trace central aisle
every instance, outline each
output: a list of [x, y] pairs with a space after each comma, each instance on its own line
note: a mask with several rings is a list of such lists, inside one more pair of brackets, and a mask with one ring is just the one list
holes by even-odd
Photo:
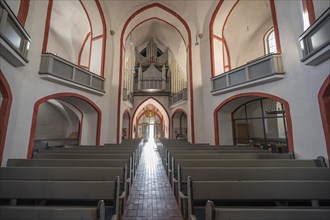
[[154, 151], [155, 143], [151, 142], [152, 143], [147, 142], [144, 147], [142, 155], [133, 184], [132, 189], [127, 202], [127, 208], [124, 214], [123, 220], [183, 220], [169, 182], [158, 153]]

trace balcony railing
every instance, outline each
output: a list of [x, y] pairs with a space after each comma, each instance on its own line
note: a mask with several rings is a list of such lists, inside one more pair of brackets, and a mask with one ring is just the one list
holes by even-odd
[[249, 62], [245, 65], [224, 73], [211, 79], [212, 87], [211, 95], [216, 95], [250, 86], [257, 85], [276, 80], [282, 79], [284, 76], [284, 72], [281, 58], [281, 54], [272, 54], [257, 59]]
[[181, 101], [187, 100], [188, 98], [188, 93], [186, 88], [182, 90], [172, 96], [170, 96], [169, 101], [169, 106], [175, 105], [176, 104], [180, 102]]
[[104, 83], [105, 79], [68, 61], [53, 54], [48, 53], [44, 53], [41, 57], [41, 61], [39, 73], [41, 77], [47, 80], [54, 81], [68, 86], [77, 88], [99, 95], [104, 95], [105, 91], [104, 90]]
[[16, 67], [20, 67], [25, 65], [29, 62], [27, 58], [31, 39], [26, 31], [19, 22], [17, 18], [6, 3], [2, 0], [0, 0], [0, 55]]
[[330, 58], [330, 8], [328, 8], [302, 35], [301, 35], [299, 39], [301, 46], [303, 57], [301, 60], [303, 62], [307, 65], [312, 65], [314, 66]]
[[126, 88], [124, 88], [123, 91], [123, 99], [124, 101], [128, 101], [129, 102], [133, 105], [134, 99], [134, 97], [132, 93], [128, 93]]

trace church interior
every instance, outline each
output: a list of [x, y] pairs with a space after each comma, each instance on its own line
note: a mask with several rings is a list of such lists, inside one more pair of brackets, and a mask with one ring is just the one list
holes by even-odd
[[268, 219], [289, 220], [330, 220], [330, 2], [325, 0], [123, 0], [0, 0], [0, 219], [24, 219], [171, 220], [264, 220]]

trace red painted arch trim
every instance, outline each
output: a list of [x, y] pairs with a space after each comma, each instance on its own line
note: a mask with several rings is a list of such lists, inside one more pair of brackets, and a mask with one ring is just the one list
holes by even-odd
[[132, 126], [134, 125], [134, 121], [133, 121], [135, 116], [137, 113], [137, 111], [141, 105], [142, 105], [147, 101], [151, 99], [155, 101], [159, 104], [160, 104], [164, 111], [166, 112], [169, 123], [168, 127], [169, 126], [168, 130], [170, 136], [170, 124], [171, 126], [170, 118], [169, 114], [164, 106], [159, 100], [155, 98], [150, 96], [150, 97], [147, 98], [140, 103], [135, 110], [132, 116]]
[[320, 109], [320, 111], [322, 122], [324, 133], [327, 151], [328, 157], [328, 161], [330, 165], [330, 99], [329, 101], [330, 93], [330, 76], [327, 77], [327, 78], [321, 87], [321, 88], [318, 94], [318, 98]]
[[224, 1], [225, 0], [220, 0], [213, 13], [211, 19], [209, 26], [210, 34], [210, 43], [211, 67], [211, 77], [214, 77], [215, 75], [215, 62], [214, 47], [214, 43], [213, 39], [214, 33], [213, 25], [214, 27], [215, 18], [216, 18], [220, 8], [222, 5]]
[[[172, 132], [174, 128], [173, 129], [174, 121], [174, 116], [178, 113], [182, 112], [182, 114], [180, 118], [180, 131], [182, 134], [182, 123], [181, 125], [182, 121], [181, 120], [183, 115], [186, 114], [187, 116], [187, 114], [183, 109], [180, 108], [176, 109], [172, 114], [171, 118], [171, 122], [172, 130], [171, 128]], [[174, 139], [173, 134], [170, 134], [170, 138], [172, 135], [172, 139]]]
[[[81, 4], [84, 10], [88, 20], [90, 28], [90, 32], [88, 34], [90, 33], [90, 38], [91, 36], [90, 43], [88, 62], [88, 69], [90, 69], [91, 56], [92, 50], [92, 43], [93, 29], [91, 20], [87, 10], [86, 7], [82, 1], [83, 0], [79, 0], [79, 1]], [[80, 65], [81, 54], [88, 38], [87, 35], [86, 37], [81, 48], [78, 59], [78, 65]]]
[[99, 40], [99, 39], [103, 39], [103, 33], [102, 35], [94, 36], [93, 35], [92, 41]]
[[105, 62], [106, 38], [106, 24], [105, 17], [103, 12], [102, 7], [99, 1], [100, 0], [95, 0], [97, 7], [99, 11], [102, 23], [103, 31], [103, 40], [102, 49], [101, 66], [101, 70], [100, 74], [103, 78], [104, 76]]
[[46, 53], [47, 51], [48, 42], [50, 27], [50, 22], [52, 10], [53, 4], [53, 0], [49, 0], [47, 12], [47, 15], [45, 23], [44, 38], [43, 42], [42, 53]]
[[[66, 103], [74, 108], [78, 111], [80, 112], [81, 116], [81, 121], [79, 120], [79, 124], [78, 133], [79, 145], [81, 144], [81, 140], [82, 128], [84, 115], [82, 111], [75, 105], [66, 101], [61, 100], [61, 101]], [[78, 120], [79, 118], [78, 116]]]
[[276, 45], [277, 53], [281, 53], [282, 51], [281, 52], [281, 47], [279, 31], [278, 23], [277, 22], [276, 9], [274, 0], [270, 0], [270, 4], [272, 17], [273, 24], [275, 37], [276, 43]]
[[215, 145], [219, 145], [220, 142], [219, 137], [218, 114], [219, 110], [221, 110], [225, 105], [238, 98], [251, 96], [268, 98], [273, 99], [277, 101], [282, 103], [284, 106], [286, 114], [287, 129], [288, 135], [288, 147], [290, 152], [294, 153], [293, 137], [292, 124], [290, 109], [289, 103], [285, 100], [281, 98], [280, 97], [265, 93], [252, 92], [250, 93], [243, 93], [235, 95], [224, 100], [222, 103], [217, 106], [213, 113], [214, 121], [214, 129]]
[[1, 117], [0, 124], [0, 166], [1, 166], [5, 144], [6, 137], [9, 119], [11, 106], [13, 97], [11, 91], [10, 87], [4, 75], [0, 68], [0, 91], [3, 98], [2, 102], [0, 104], [0, 113]]
[[313, 0], [302, 0], [303, 5], [303, 9], [304, 13], [307, 13], [308, 15], [309, 21], [309, 25], [313, 24], [314, 23], [316, 19], [314, 7], [313, 2]]
[[[87, 34], [84, 40], [80, 50], [79, 52], [78, 59], [78, 65], [81, 66], [81, 57], [83, 52], [88, 39], [91, 37], [92, 33], [90, 32], [88, 33]], [[89, 66], [90, 59], [90, 55], [89, 53], [89, 59], [88, 64]], [[89, 68], [89, 67], [90, 66], [86, 67]]]
[[231, 61], [229, 49], [225, 38], [224, 31], [225, 27], [230, 16], [233, 11], [239, 2], [241, 0], [237, 0], [231, 9], [226, 17], [226, 18], [222, 27], [222, 36], [223, 42], [222, 46], [226, 51], [227, 59], [227, 63], [228, 61], [227, 65], [226, 65], [225, 61], [225, 57], [223, 53], [223, 60], [224, 58], [223, 62], [224, 68], [225, 70], [225, 66], [226, 66], [228, 66], [230, 71], [231, 67]]
[[[156, 17], [152, 17], [147, 19], [146, 19], [142, 21], [132, 28], [132, 30], [128, 33], [126, 38], [125, 40], [126, 42], [129, 36], [137, 27], [146, 22], [152, 20], [158, 20], [167, 24], [176, 30], [180, 35], [183, 41], [187, 48], [187, 44], [182, 34], [175, 26], [168, 22], [162, 19]], [[125, 45], [122, 46], [125, 47]]]
[[128, 139], [131, 139], [132, 138], [131, 133], [131, 119], [130, 112], [127, 108], [124, 112], [125, 115], [125, 112], [128, 116], [128, 122], [129, 120], [128, 125]]
[[221, 41], [222, 41], [224, 40], [220, 37], [216, 35], [213, 35], [213, 39]]
[[97, 113], [97, 122], [96, 139], [96, 143], [94, 144], [99, 145], [100, 143], [101, 121], [102, 113], [99, 107], [91, 100], [90, 99], [79, 94], [71, 93], [59, 93], [55, 94], [49, 95], [40, 99], [34, 104], [34, 108], [33, 110], [31, 127], [29, 143], [27, 155], [27, 158], [31, 158], [32, 156], [34, 140], [36, 129], [37, 117], [40, 104], [44, 103], [45, 102], [50, 99], [54, 99], [64, 97], [72, 97], [80, 99], [86, 102], [91, 106], [94, 108]]
[[28, 14], [30, 2], [30, 0], [21, 0], [20, 6], [17, 17], [21, 25], [24, 27], [25, 25]]
[[155, 7], [157, 7], [171, 14], [177, 18], [184, 26], [186, 29], [188, 35], [189, 61], [189, 70], [190, 84], [189, 82], [190, 88], [190, 105], [191, 121], [191, 125], [192, 143], [195, 143], [194, 124], [194, 107], [193, 84], [193, 74], [192, 61], [191, 40], [192, 42], [191, 36], [191, 32], [189, 27], [185, 20], [178, 14], [172, 10], [159, 3], [152, 3], [141, 8], [132, 14], [126, 21], [123, 28], [121, 33], [120, 44], [121, 48], [120, 49], [120, 68], [119, 79], [118, 94], [117, 117], [117, 143], [119, 143], [120, 137], [120, 129], [119, 131], [120, 126], [121, 114], [120, 115], [121, 108], [121, 104], [122, 82], [122, 76], [123, 68], [122, 70], [123, 60], [123, 50], [124, 34], [126, 30], [128, 25], [134, 17], [146, 10]]

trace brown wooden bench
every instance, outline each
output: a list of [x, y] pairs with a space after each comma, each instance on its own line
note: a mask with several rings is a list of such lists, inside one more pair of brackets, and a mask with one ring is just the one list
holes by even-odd
[[181, 208], [181, 201], [178, 196], [181, 194], [186, 194], [188, 176], [190, 176], [196, 181], [228, 181], [257, 180], [261, 181], [263, 180], [267, 181], [272, 180], [323, 180], [330, 181], [330, 169], [325, 167], [182, 167], [178, 166], [178, 179], [174, 187], [176, 196]]
[[[41, 219], [36, 213], [42, 214], [42, 219], [51, 219], [55, 216], [59, 219], [77, 219], [81, 218], [90, 219], [118, 219], [119, 209], [119, 176], [113, 181], [65, 181], [21, 180], [0, 180], [0, 197], [1, 201], [0, 210], [1, 219]], [[106, 205], [102, 207], [103, 199]]]
[[[187, 195], [181, 195], [181, 199], [186, 202], [187, 208], [183, 213], [188, 213], [189, 219], [204, 219], [204, 215], [208, 217], [205, 219], [223, 219], [216, 216], [217, 212], [214, 212], [215, 209], [211, 208], [211, 213], [207, 210], [205, 213], [205, 205], [207, 200], [212, 200], [216, 207], [222, 208], [223, 207], [228, 208], [232, 207], [247, 210], [251, 208], [264, 209], [270, 209], [283, 208], [297, 210], [292, 219], [301, 219], [305, 212], [299, 212], [299, 210], [314, 210], [315, 219], [321, 219], [329, 215], [330, 189], [330, 181], [313, 181], [309, 180], [305, 181], [300, 180], [296, 181], [287, 180], [283, 181], [269, 181], [265, 180], [259, 181], [194, 181], [188, 176], [187, 185]], [[273, 219], [277, 219], [277, 214], [270, 211], [269, 215]], [[242, 215], [239, 219], [254, 219], [253, 217]]]
[[178, 164], [182, 167], [327, 167], [324, 158], [320, 158], [312, 160], [305, 160], [283, 159], [182, 159], [172, 160], [171, 166], [169, 167], [168, 174], [171, 185], [173, 186], [174, 182], [177, 181], [177, 174], [176, 176]]

